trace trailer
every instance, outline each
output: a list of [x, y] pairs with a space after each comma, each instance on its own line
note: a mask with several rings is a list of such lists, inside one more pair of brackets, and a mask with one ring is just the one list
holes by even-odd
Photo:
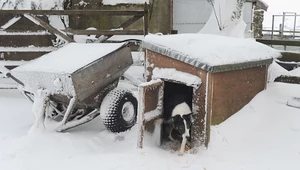
[[130, 49], [127, 43], [111, 43], [89, 44], [69, 43], [63, 47], [10, 71], [2, 67], [1, 72], [15, 80], [20, 85], [19, 89], [24, 95], [28, 99], [33, 102], [33, 110], [36, 120], [35, 125], [42, 124], [46, 119], [50, 119], [55, 125], [55, 130], [61, 132], [86, 123], [101, 115], [104, 124], [107, 129], [112, 132], [122, 132], [128, 130], [136, 123], [137, 111], [137, 100], [130, 90], [123, 88], [117, 87], [120, 78], [133, 62]]

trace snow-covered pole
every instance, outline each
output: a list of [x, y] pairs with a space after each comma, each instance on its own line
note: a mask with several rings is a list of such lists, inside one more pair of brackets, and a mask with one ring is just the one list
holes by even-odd
[[0, 72], [6, 77], [8, 77], [12, 79], [19, 84], [23, 86], [24, 86], [24, 83], [22, 82], [11, 74], [10, 70], [8, 69], [4, 66], [1, 66], [0, 64]]
[[10, 73], [10, 70], [9, 70], [4, 66], [1, 65], [0, 68], [0, 72], [3, 74], [5, 74], [3, 75], [7, 77], [7, 74]]

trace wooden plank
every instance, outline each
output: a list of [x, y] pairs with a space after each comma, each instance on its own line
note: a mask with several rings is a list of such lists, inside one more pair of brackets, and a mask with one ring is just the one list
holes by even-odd
[[68, 42], [74, 42], [74, 40], [63, 33], [57, 29], [53, 27], [41, 19], [33, 15], [24, 14], [24, 17], [28, 18], [30, 20], [38, 25], [40, 25], [47, 30], [53, 34], [63, 39]]
[[[159, 118], [162, 116], [163, 108], [164, 82], [160, 80], [154, 80], [152, 81], [143, 83], [138, 87], [139, 95], [139, 101], [138, 112], [138, 129], [139, 129], [137, 141], [137, 147], [142, 149], [144, 144], [143, 142], [144, 140], [144, 132], [146, 131], [150, 132], [150, 128], [154, 129], [155, 124], [149, 125], [150, 121], [154, 124], [154, 120]], [[159, 142], [160, 144], [160, 140], [159, 138]], [[151, 126], [153, 127], [148, 127]]]
[[[130, 18], [123, 23], [118, 26], [117, 28], [123, 28], [124, 29], [131, 25], [133, 23], [140, 19], [142, 16], [134, 16]], [[114, 35], [107, 35], [105, 39], [101, 40], [101, 42], [105, 42], [106, 41]]]
[[279, 52], [283, 55], [282, 56], [279, 60], [281, 61], [294, 62], [300, 62], [300, 53], [296, 52], [282, 51]]
[[117, 28], [126, 28], [141, 18], [143, 16], [134, 16], [130, 18], [123, 23], [118, 26]]
[[278, 77], [273, 81], [276, 82], [280, 82], [285, 83], [296, 84], [300, 84], [300, 77], [292, 76], [287, 76], [283, 75], [279, 77]]
[[6, 23], [0, 27], [0, 30], [4, 30], [8, 28], [14, 24], [21, 19], [21, 16], [16, 16], [11, 19]]
[[1, 47], [0, 45], [0, 50], [2, 53], [5, 52], [9, 53], [18, 52], [50, 52], [56, 50], [57, 48], [52, 46], [46, 47]]
[[277, 40], [261, 39], [256, 39], [256, 41], [267, 45], [277, 45], [292, 46], [300, 46], [300, 41], [294, 40]]
[[31, 60], [39, 57], [50, 52], [51, 51], [47, 52], [14, 52], [16, 51], [12, 52], [5, 52], [1, 51], [1, 55], [0, 62], [1, 64], [2, 60], [17, 61], [29, 61]]
[[53, 46], [53, 42], [50, 40], [55, 40], [56, 38], [56, 36], [50, 34], [50, 35], [25, 35], [12, 34], [10, 35], [0, 34], [0, 47], [26, 47], [30, 46], [39, 47], [46, 47]]
[[277, 30], [272, 30], [274, 31], [270, 30], [261, 30], [264, 32], [278, 32], [291, 33], [300, 33], [300, 31], [293, 31], [283, 30], [285, 31]]
[[8, 14], [19, 15], [27, 14], [40, 15], [107, 15], [111, 16], [130, 15], [143, 16], [144, 14], [144, 10], [0, 10], [0, 15]]
[[144, 16], [144, 35], [147, 35], [148, 34], [149, 22], [149, 18], [148, 13], [149, 13], [147, 4], [145, 1], [144, 9], [144, 13], [145, 11]]
[[145, 110], [144, 106], [145, 100], [144, 95], [145, 97], [145, 92], [144, 87], [139, 87], [138, 90], [139, 94], [138, 111], [138, 119], [137, 123], [138, 128], [137, 143], [137, 148], [138, 148], [142, 149], [144, 146], [144, 140], [145, 126], [145, 122], [144, 124], [145, 118], [145, 114], [144, 116]]
[[70, 34], [83, 35], [143, 35], [143, 30], [73, 30], [69, 29], [64, 31], [66, 31], [66, 32]]

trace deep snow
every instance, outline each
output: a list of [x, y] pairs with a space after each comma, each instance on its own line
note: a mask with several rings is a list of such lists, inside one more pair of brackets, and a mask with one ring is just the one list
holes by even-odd
[[[119, 134], [112, 134], [105, 130], [100, 117], [87, 124], [64, 133], [58, 133], [47, 131], [29, 131], [34, 121], [30, 102], [25, 99], [17, 90], [0, 89], [0, 169], [7, 170], [54, 170], [79, 170], [86, 169], [90, 170], [107, 169], [120, 169], [124, 170], [145, 169], [164, 169], [227, 170], [280, 170], [284, 169], [295, 170], [300, 170], [300, 113], [299, 109], [286, 106], [286, 102], [292, 97], [299, 97], [300, 85], [277, 83], [270, 83], [267, 90], [260, 93], [246, 106], [240, 111], [220, 125], [212, 127], [211, 140], [208, 148], [200, 148], [196, 154], [187, 153], [182, 158], [172, 151], [156, 147], [149, 138], [145, 142], [145, 146], [143, 150], [136, 149], [137, 127], [127, 132]], [[136, 92], [136, 88], [124, 82], [120, 85], [128, 87]], [[0, 84], [4, 82], [0, 79]]]
[[[261, 92], [246, 106], [236, 114], [220, 125], [212, 127], [211, 140], [208, 148], [199, 148], [198, 153], [194, 154], [187, 153], [183, 157], [179, 157], [175, 152], [156, 147], [147, 136], [144, 150], [136, 149], [137, 126], [128, 132], [120, 134], [112, 134], [105, 130], [99, 117], [87, 124], [64, 133], [56, 133], [48, 131], [34, 132], [27, 133], [33, 122], [33, 117], [31, 111], [31, 103], [22, 96], [15, 90], [0, 90], [0, 162], [0, 169], [11, 170], [48, 170], [63, 170], [67, 169], [78, 170], [87, 169], [91, 170], [106, 169], [169, 169], [222, 170], [254, 170], [280, 170], [284, 169], [295, 170], [300, 169], [300, 117], [299, 110], [285, 105], [289, 97], [298, 97], [295, 92], [300, 91], [300, 86], [280, 83], [271, 83], [266, 91]], [[120, 86], [126, 86], [136, 91], [136, 87], [124, 82]]]

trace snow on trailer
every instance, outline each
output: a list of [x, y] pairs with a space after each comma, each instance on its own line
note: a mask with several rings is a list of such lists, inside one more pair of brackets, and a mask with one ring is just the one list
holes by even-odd
[[[129, 46], [125, 43], [119, 43], [83, 44], [71, 43], [59, 49], [12, 70], [10, 74], [24, 85], [21, 89], [28, 98], [34, 102], [33, 109], [36, 119], [46, 117], [56, 121], [58, 125], [55, 130], [58, 131], [63, 131], [90, 121], [100, 114], [100, 104], [103, 116], [105, 126], [111, 131], [116, 132], [122, 132], [132, 127], [136, 120], [137, 101], [129, 90], [117, 87], [120, 76], [131, 66], [133, 62]], [[109, 103], [104, 105], [100, 103]]]
[[[87, 90], [91, 92], [97, 90], [97, 88], [94, 84], [103, 83], [105, 77], [110, 78], [114, 74], [113, 70], [104, 74], [97, 74], [105, 69], [107, 69], [107, 61], [104, 59], [110, 59], [111, 53], [118, 49], [124, 48], [124, 43], [118, 44], [84, 44], [70, 43], [62, 48], [48, 54], [29, 63], [16, 68], [12, 70], [13, 75], [26, 84], [26, 89], [33, 92], [42, 87], [48, 90], [52, 93], [57, 93], [72, 96], [76, 96], [81, 102], [85, 99], [87, 95], [80, 95]], [[90, 86], [89, 89], [85, 89], [76, 84], [83, 78], [86, 83], [92, 84], [95, 86]], [[130, 66], [132, 60], [128, 60], [129, 56], [123, 56], [123, 60], [127, 59], [127, 62], [120, 66], [120, 68], [126, 68]], [[99, 70], [88, 70], [88, 66], [99, 67]], [[82, 75], [84, 72], [89, 73], [96, 74], [89, 76]], [[122, 60], [122, 56], [116, 56], [118, 60]], [[124, 71], [120, 69], [116, 69], [115, 72]], [[117, 74], [113, 79], [120, 76]]]
[[[140, 95], [142, 103], [140, 105], [148, 109], [140, 110], [140, 115], [144, 114], [153, 113], [157, 108], [153, 103], [149, 101], [157, 98], [156, 103], [162, 105], [160, 111], [162, 117], [164, 102], [169, 95], [173, 96], [177, 93], [182, 93], [189, 94], [189, 97], [192, 102], [193, 121], [191, 131], [191, 142], [192, 147], [203, 145], [208, 145], [210, 134], [210, 126], [219, 124], [238, 111], [246, 105], [257, 94], [266, 88], [268, 66], [272, 63], [273, 59], [281, 56], [281, 54], [272, 48], [256, 42], [252, 39], [241, 39], [215, 35], [201, 34], [181, 34], [177, 35], [167, 35], [163, 36], [155, 35], [147, 35], [141, 44], [146, 50], [146, 73], [148, 84], [143, 85]], [[140, 126], [151, 133], [155, 125], [151, 122], [140, 122]], [[151, 84], [151, 80], [160, 79], [163, 81], [159, 84]], [[158, 94], [156, 89], [163, 88], [163, 97]], [[195, 87], [195, 83], [191, 83], [191, 79], [199, 83]], [[165, 135], [162, 129], [162, 143]], [[170, 70], [175, 70], [176, 72], [170, 74]], [[193, 77], [197, 77], [200, 81], [196, 81]], [[139, 139], [142, 144], [143, 137]]]

